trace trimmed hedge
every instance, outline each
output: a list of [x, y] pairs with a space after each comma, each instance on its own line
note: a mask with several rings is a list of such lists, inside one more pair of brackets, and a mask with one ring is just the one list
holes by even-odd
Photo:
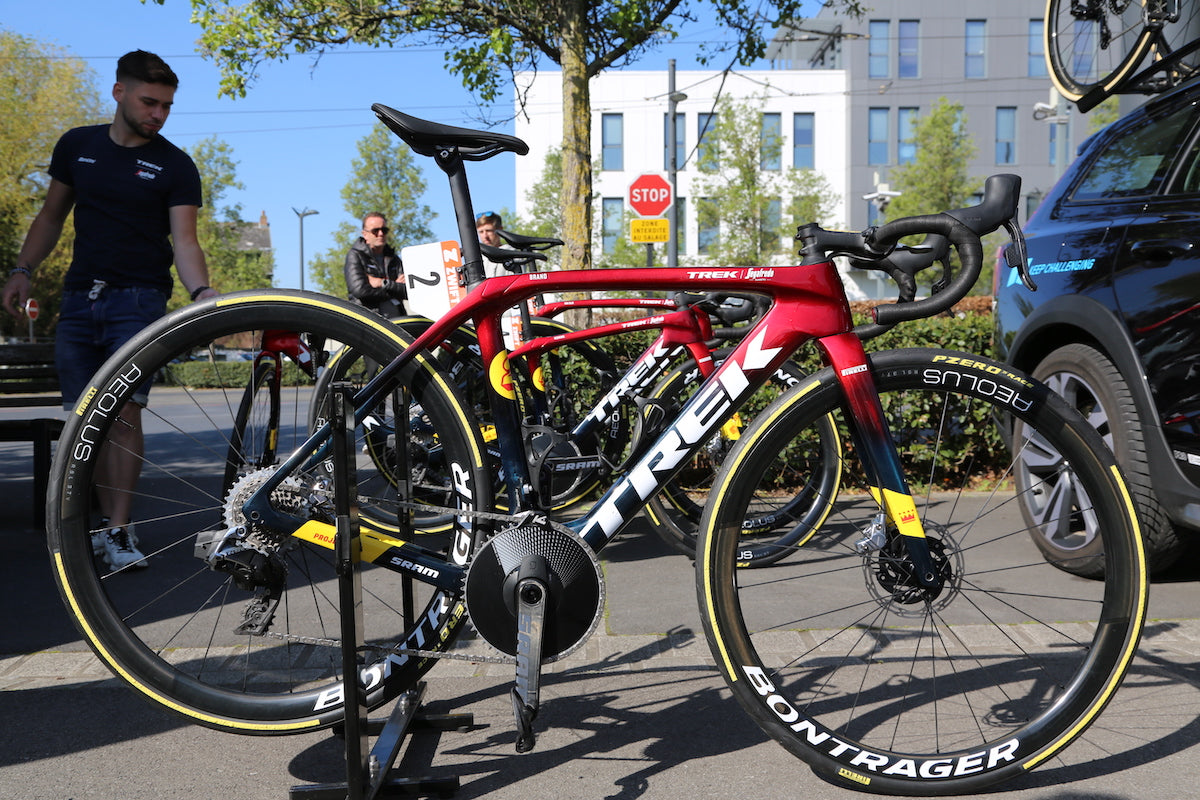
[[[952, 349], [990, 357], [992, 325], [990, 298], [967, 298], [952, 316], [941, 316], [903, 323], [864, 344], [867, 352], [915, 347]], [[997, 426], [991, 417], [989, 407], [977, 403], [972, 417], [956, 420], [952, 430], [945, 433], [939, 443], [940, 473], [953, 485], [965, 485], [1000, 474], [1007, 466], [1008, 454]], [[905, 418], [908, 430], [915, 432], [912, 441], [899, 445], [908, 454], [923, 458], [929, 454], [929, 442], [915, 433], [937, 428], [938, 410], [932, 406], [937, 397], [929, 394], [930, 406], [923, 409], [913, 408], [911, 395], [906, 399]], [[628, 365], [654, 340], [654, 332], [643, 331], [604, 338], [600, 343], [620, 365]], [[793, 357], [805, 372], [813, 372], [823, 367], [814, 346], [809, 346]], [[747, 420], [773, 399], [775, 392], [763, 391], [744, 409]], [[855, 314], [855, 322], [867, 322], [866, 314]]]
[[[193, 389], [242, 388], [248, 385], [252, 377], [254, 362], [241, 360], [211, 362], [206, 359], [172, 364], [160, 374], [159, 384], [166, 386], [183, 386]], [[286, 361], [281, 385], [311, 384], [312, 380], [298, 369], [294, 363]]]

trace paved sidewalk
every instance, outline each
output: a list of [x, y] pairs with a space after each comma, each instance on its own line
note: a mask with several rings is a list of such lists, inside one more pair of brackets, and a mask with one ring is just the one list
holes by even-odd
[[[467, 712], [475, 718], [471, 731], [418, 734], [398, 768], [403, 775], [458, 775], [462, 784], [455, 797], [518, 800], [573, 798], [692, 800], [730, 796], [840, 800], [863, 796], [830, 786], [763, 734], [734, 703], [713, 665], [698, 622], [691, 564], [648, 536], [633, 536], [606, 549], [604, 561], [609, 603], [597, 635], [577, 652], [550, 667], [545, 680], [537, 750], [517, 756], [508, 692], [512, 682], [511, 666], [445, 661], [429, 673], [426, 709], [432, 713]], [[6, 554], [0, 600], [6, 611], [0, 636], [0, 800], [283, 800], [293, 785], [342, 780], [344, 774], [341, 744], [327, 733], [262, 738], [234, 736], [191, 725], [143, 702], [98, 664], [78, 639], [53, 589], [43, 542], [24, 519], [26, 496], [12, 502], [18, 519], [5, 529]], [[1196, 567], [1153, 586], [1150, 625], [1130, 676], [1100, 720], [1060, 757], [988, 797], [1033, 800], [1174, 800], [1195, 795], [1194, 776], [1200, 753], [1200, 610]], [[0, 479], [19, 493], [22, 481], [4, 473], [9, 464], [0, 451]]]

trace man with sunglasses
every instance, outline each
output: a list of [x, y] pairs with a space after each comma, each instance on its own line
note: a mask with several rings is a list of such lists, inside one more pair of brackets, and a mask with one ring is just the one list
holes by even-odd
[[364, 216], [362, 235], [347, 253], [345, 264], [345, 279], [350, 299], [389, 318], [403, 316], [405, 312], [403, 304], [406, 297], [402, 262], [396, 252], [387, 242], [388, 229], [385, 218], [381, 213], [373, 212]]

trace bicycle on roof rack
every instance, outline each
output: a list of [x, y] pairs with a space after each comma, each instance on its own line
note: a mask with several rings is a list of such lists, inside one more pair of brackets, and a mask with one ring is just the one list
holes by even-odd
[[1200, 18], [1196, 4], [1180, 0], [1047, 0], [1043, 33], [1046, 57], [1055, 86], [1064, 97], [1086, 112], [1110, 96], [1122, 93], [1159, 94], [1200, 73]]

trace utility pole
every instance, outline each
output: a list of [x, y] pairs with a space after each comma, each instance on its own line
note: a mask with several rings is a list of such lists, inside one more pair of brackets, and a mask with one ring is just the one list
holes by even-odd
[[678, 227], [680, 220], [678, 212], [677, 163], [676, 105], [686, 99], [688, 95], [675, 91], [675, 59], [669, 59], [668, 64], [667, 166], [668, 178], [671, 189], [672, 203], [668, 211], [669, 229], [669, 236], [667, 244], [667, 267], [674, 267], [678, 266]]
[[297, 215], [299, 219], [299, 258], [300, 272], [299, 287], [302, 292], [304, 289], [305, 262], [304, 255], [304, 219], [306, 216], [318, 214], [318, 211], [306, 208], [301, 211], [293, 207], [293, 210]]

